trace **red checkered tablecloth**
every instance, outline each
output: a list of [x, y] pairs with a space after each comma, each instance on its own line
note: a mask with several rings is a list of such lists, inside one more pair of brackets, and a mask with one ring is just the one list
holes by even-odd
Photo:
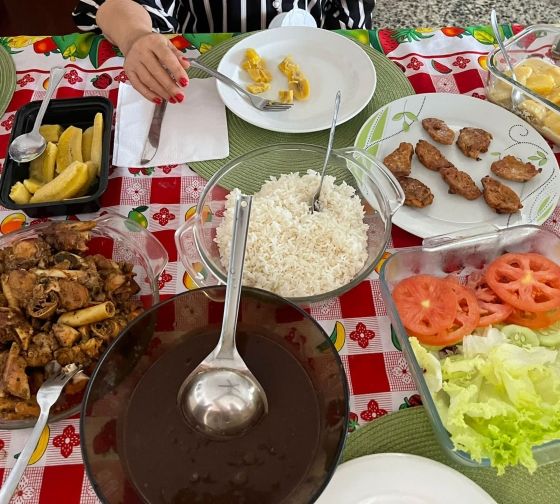
[[[419, 399], [405, 359], [392, 339], [390, 324], [381, 296], [378, 277], [376, 273], [344, 296], [310, 306], [310, 312], [329, 334], [335, 332], [340, 355], [344, 364], [350, 389], [350, 432], [386, 413], [418, 404]], [[12, 54], [17, 70], [17, 88], [5, 114], [0, 119], [0, 167], [6, 154], [9, 137], [17, 109], [30, 101], [43, 98], [50, 67], [63, 64], [68, 70], [56, 94], [58, 98], [89, 96], [106, 96], [116, 105], [119, 84], [128, 80], [122, 68], [122, 57], [104, 38], [91, 34], [73, 34], [65, 36], [39, 37], [0, 37], [0, 43]], [[405, 73], [417, 92], [462, 93], [485, 100], [486, 55], [493, 47], [494, 39], [488, 26], [448, 27], [440, 29], [408, 29], [341, 32], [386, 53]], [[185, 290], [183, 266], [178, 262], [173, 236], [188, 211], [195, 206], [205, 182], [185, 164], [145, 168], [112, 168], [108, 190], [103, 197], [103, 210], [111, 209], [125, 215], [134, 212], [166, 247], [170, 260], [159, 280], [162, 296], [166, 298]], [[15, 504], [99, 503], [84, 470], [80, 448], [78, 418], [52, 423], [44, 452], [38, 453], [33, 464], [29, 466], [11, 502]], [[30, 431], [0, 431], [0, 480], [6, 478]], [[213, 45], [233, 35], [229, 34], [202, 35], [175, 35], [170, 38], [177, 48], [192, 57], [211, 49]], [[6, 233], [35, 222], [23, 214], [0, 207], [0, 233]], [[420, 244], [420, 239], [394, 227], [388, 253], [398, 248]], [[559, 231], [560, 211], [558, 207], [544, 226]], [[518, 31], [519, 26], [504, 26], [507, 37]], [[94, 215], [68, 216], [85, 220]]]

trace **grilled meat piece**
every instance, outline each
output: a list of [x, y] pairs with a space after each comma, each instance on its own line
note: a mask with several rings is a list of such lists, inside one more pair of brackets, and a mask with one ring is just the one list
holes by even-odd
[[473, 180], [467, 173], [454, 167], [447, 167], [440, 170], [443, 179], [449, 187], [448, 193], [453, 194], [457, 194], [469, 200], [474, 200], [480, 197], [482, 193]]
[[427, 168], [433, 171], [438, 171], [442, 168], [453, 166], [435, 146], [428, 142], [420, 139], [416, 145], [415, 152], [421, 163]]
[[457, 141], [457, 145], [464, 155], [476, 160], [480, 160], [479, 154], [487, 152], [493, 137], [492, 135], [483, 129], [466, 127], [461, 129]]
[[543, 169], [537, 169], [532, 163], [525, 163], [514, 156], [508, 155], [503, 158], [503, 159], [493, 162], [491, 166], [491, 171], [496, 175], [505, 179], [518, 182], [525, 182], [531, 179], [541, 172]]
[[455, 137], [455, 133], [449, 128], [445, 122], [439, 119], [435, 118], [427, 118], [422, 120], [422, 126], [434, 141], [446, 145], [450, 145], [454, 143]]
[[12, 395], [26, 400], [30, 398], [30, 389], [27, 375], [25, 371], [27, 364], [25, 360], [20, 354], [21, 348], [18, 343], [13, 342], [9, 352], [5, 364], [3, 372], [3, 379], [6, 391]]
[[87, 306], [89, 301], [89, 293], [87, 288], [79, 283], [71, 280], [61, 279], [58, 281], [59, 287], [59, 293], [60, 304], [63, 309], [67, 311], [73, 311]]
[[402, 142], [399, 147], [385, 157], [383, 162], [396, 177], [400, 177], [409, 176], [411, 171], [411, 163], [414, 151], [413, 144]]
[[487, 176], [482, 179], [483, 189], [483, 195], [487, 204], [499, 214], [510, 214], [515, 213], [523, 207], [519, 197], [512, 189], [489, 176]]
[[18, 310], [11, 308], [1, 308], [0, 309], [0, 343], [16, 342], [20, 342], [24, 350], [27, 349], [31, 337], [33, 333], [32, 327], [22, 314]]
[[423, 208], [429, 205], [433, 202], [434, 197], [429, 187], [422, 182], [412, 177], [399, 177], [399, 182], [405, 194], [405, 205], [418, 208]]

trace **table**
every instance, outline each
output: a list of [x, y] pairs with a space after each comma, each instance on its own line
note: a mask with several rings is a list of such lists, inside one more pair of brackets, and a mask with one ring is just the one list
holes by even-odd
[[[344, 296], [309, 306], [310, 312], [328, 333], [338, 337], [337, 346], [347, 374], [350, 391], [350, 432], [390, 412], [420, 404], [420, 399], [397, 341], [391, 337], [390, 323], [381, 297], [377, 272]], [[0, 168], [6, 154], [9, 136], [17, 109], [29, 101], [43, 98], [50, 67], [63, 64], [68, 70], [55, 96], [62, 98], [89, 96], [106, 96], [116, 105], [119, 84], [127, 80], [120, 53], [103, 37], [92, 34], [73, 34], [64, 36], [40, 37], [2, 37], [0, 42], [13, 56], [17, 71], [17, 89], [6, 112], [0, 119]], [[439, 29], [390, 29], [340, 31], [345, 35], [369, 44], [387, 55], [403, 70], [417, 92], [461, 93], [485, 100], [486, 55], [493, 48], [494, 38], [487, 26], [460, 27], [452, 26]], [[112, 168], [109, 186], [103, 198], [103, 211], [109, 209], [144, 220], [149, 228], [168, 250], [170, 261], [158, 280], [163, 300], [186, 289], [183, 282], [185, 272], [177, 257], [173, 236], [188, 210], [195, 206], [205, 181], [185, 165], [171, 165], [151, 168]], [[93, 504], [99, 502], [84, 471], [80, 449], [78, 417], [51, 424], [49, 438], [43, 454], [27, 470], [12, 501], [16, 504], [75, 503]], [[230, 38], [233, 34], [172, 35], [171, 40], [176, 47], [191, 57], [204, 53], [221, 41]], [[26, 431], [0, 431], [0, 478], [5, 479], [27, 437]], [[2, 234], [39, 221], [0, 207], [0, 230]], [[420, 239], [395, 227], [387, 254], [395, 249], [420, 244]], [[543, 226], [560, 233], [560, 206]], [[517, 25], [503, 26], [506, 37], [522, 29]], [[95, 215], [80, 215], [67, 217], [82, 220]], [[556, 157], [560, 160], [560, 150], [555, 149]]]

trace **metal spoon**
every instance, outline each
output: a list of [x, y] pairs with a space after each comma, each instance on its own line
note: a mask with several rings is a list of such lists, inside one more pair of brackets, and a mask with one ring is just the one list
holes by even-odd
[[37, 114], [33, 128], [31, 132], [19, 136], [10, 144], [8, 152], [11, 158], [17, 162], [21, 163], [28, 162], [40, 156], [44, 151], [46, 147], [46, 141], [39, 131], [45, 112], [53, 94], [63, 77], [66, 70], [60, 67], [53, 67], [50, 72], [49, 85], [46, 95]]
[[241, 290], [246, 242], [252, 196], [239, 195], [236, 200], [234, 217], [233, 236], [226, 290], [224, 312], [220, 339], [215, 349], [191, 373], [182, 384], [178, 393], [178, 404], [188, 424], [193, 428], [211, 437], [224, 438], [240, 436], [258, 422], [262, 416], [268, 412], [268, 403], [264, 390], [238, 353], [235, 343], [235, 337]]
[[319, 200], [326, 168], [329, 160], [332, 148], [338, 113], [340, 104], [341, 97], [341, 93], [339, 90], [336, 95], [335, 102], [333, 117], [330, 131], [326, 155], [321, 174], [320, 183], [318, 188], [313, 197], [310, 210], [312, 214], [315, 211], [321, 211], [322, 206]]
[[[511, 72], [511, 77], [517, 84], [518, 82], [517, 78], [515, 74], [514, 67], [507, 51], [506, 50], [502, 40], [497, 19], [496, 11], [492, 8], [491, 15], [491, 24], [494, 35], [498, 43], [502, 55]], [[518, 108], [522, 101], [524, 101], [523, 94], [517, 88], [513, 88], [511, 97], [512, 99], [512, 107], [515, 112]]]

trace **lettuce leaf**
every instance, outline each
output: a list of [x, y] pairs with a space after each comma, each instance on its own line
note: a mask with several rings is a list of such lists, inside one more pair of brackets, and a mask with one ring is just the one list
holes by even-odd
[[511, 343], [497, 330], [489, 330], [486, 336], [468, 336], [464, 338], [462, 354], [444, 358], [441, 363], [443, 382], [442, 390], [449, 397], [447, 402], [439, 395], [436, 405], [456, 449], [467, 452], [475, 461], [488, 458], [499, 474], [503, 474], [507, 466], [522, 464], [532, 473], [537, 467], [532, 451], [532, 447], [560, 438], [560, 364], [557, 351], [540, 346], [532, 347], [521, 347]]

